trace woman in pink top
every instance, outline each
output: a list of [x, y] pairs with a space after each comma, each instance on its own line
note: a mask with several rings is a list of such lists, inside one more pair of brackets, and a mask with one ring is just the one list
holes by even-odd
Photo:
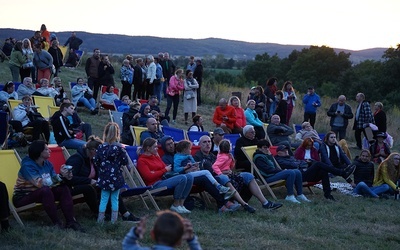
[[236, 116], [236, 121], [235, 128], [241, 132], [239, 133], [242, 133], [243, 127], [246, 126], [246, 118], [244, 114], [244, 110], [241, 106], [241, 104], [240, 100], [237, 96], [233, 96], [231, 97], [230, 98], [228, 104], [235, 108]]
[[182, 69], [178, 69], [177, 71], [176, 69], [175, 75], [170, 78], [169, 84], [167, 90], [167, 105], [165, 113], [165, 117], [168, 117], [172, 104], [173, 104], [173, 115], [172, 124], [175, 124], [178, 108], [180, 97], [179, 99], [179, 94], [184, 88], [184, 84], [183, 71]]

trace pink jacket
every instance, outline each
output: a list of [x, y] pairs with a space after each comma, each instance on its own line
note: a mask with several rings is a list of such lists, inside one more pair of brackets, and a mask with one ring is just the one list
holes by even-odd
[[184, 89], [184, 80], [181, 80], [176, 77], [176, 75], [175, 75], [170, 78], [170, 79], [168, 88], [167, 93], [171, 93], [169, 92], [173, 91], [175, 96], [175, 94], [179, 94], [179, 90], [180, 91]]
[[212, 166], [212, 168], [215, 174], [219, 175], [223, 174], [222, 171], [230, 170], [232, 169], [234, 165], [234, 161], [232, 155], [229, 153], [218, 153], [217, 158], [215, 162]]

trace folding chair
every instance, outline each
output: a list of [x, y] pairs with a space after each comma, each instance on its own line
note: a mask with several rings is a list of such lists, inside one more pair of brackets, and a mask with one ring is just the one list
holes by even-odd
[[8, 117], [8, 113], [3, 111], [0, 111], [0, 150], [7, 149], [7, 143], [9, 135], [9, 126], [8, 122], [9, 118]]
[[84, 51], [80, 50], [76, 50], [75, 53], [76, 53], [78, 57], [77, 66], [76, 64], [75, 68], [78, 67], [81, 61], [83, 54], [84, 56]]
[[224, 140], [225, 139], [229, 140], [232, 146], [231, 149], [231, 153], [235, 152], [234, 151], [237, 139], [238, 139], [242, 136], [239, 134], [225, 134], [224, 136]]
[[177, 142], [181, 141], [182, 140], [187, 139], [186, 135], [186, 131], [185, 131], [182, 129], [181, 129], [170, 127], [163, 126], [162, 129], [162, 130], [165, 135], [169, 135], [169, 136], [173, 137], [174, 141]]
[[120, 131], [122, 134], [123, 124], [122, 120], [123, 112], [113, 111], [109, 110], [109, 113], [111, 122], [113, 122], [117, 123], [120, 129]]
[[33, 96], [34, 102], [34, 104], [40, 108], [40, 110], [39, 111], [46, 120], [49, 120], [50, 116], [48, 106], [56, 106], [54, 98], [50, 97], [37, 96]]
[[[114, 104], [101, 103], [100, 105], [99, 114], [100, 116], [100, 111], [103, 109], [110, 110], [114, 110], [112, 111], [116, 110]], [[98, 98], [98, 103], [100, 103], [99, 100], [101, 99], [101, 95], [105, 93], [107, 88], [107, 86], [102, 86], [101, 90], [101, 94]], [[114, 88], [114, 92], [118, 97], [119, 95], [119, 90], [118, 88]]]
[[293, 128], [296, 134], [302, 129], [302, 125], [300, 124], [293, 124]]
[[5, 85], [4, 84], [0, 84], [0, 91], [2, 91], [3, 90]]
[[63, 62], [65, 60], [66, 56], [68, 53], [68, 47], [66, 46], [59, 46], [60, 49], [62, 53], [63, 57]]
[[56, 112], [60, 110], [60, 107], [56, 106], [48, 106], [49, 118], [51, 118], [54, 114]]
[[[8, 102], [10, 113], [10, 114], [13, 119], [13, 112], [14, 108], [18, 106], [18, 105], [22, 103], [22, 101], [20, 100], [15, 100], [9, 99]], [[23, 128], [23, 133], [25, 134], [32, 135], [33, 127], [27, 127]]]
[[187, 131], [186, 134], [187, 134], [187, 138], [192, 142], [198, 141], [199, 143], [200, 137], [201, 137], [205, 135], [210, 136], [209, 132], [205, 131], [200, 132], [196, 131]]
[[123, 103], [121, 100], [117, 99], [116, 99], [113, 101], [115, 110], [118, 111], [118, 107], [122, 105]]
[[139, 194], [142, 201], [146, 208], [149, 210], [149, 208], [147, 204], [143, 198], [148, 197], [156, 210], [160, 210], [160, 209], [153, 196], [153, 194], [166, 190], [167, 188], [166, 186], [161, 188], [153, 189], [152, 186], [146, 186], [135, 165], [134, 162], [136, 163], [138, 158], [138, 154], [137, 152], [139, 148], [138, 146], [126, 146], [125, 148], [128, 158], [130, 170], [130, 172], [126, 166], [123, 166], [123, 170], [125, 174], [126, 174], [131, 185], [133, 189], [140, 189], [145, 192]]
[[133, 136], [134, 141], [133, 144], [137, 146], [140, 146], [140, 136], [141, 132], [142, 132], [148, 129], [146, 127], [134, 126], [130, 126], [130, 130]]
[[277, 198], [273, 191], [271, 187], [278, 187], [284, 185], [285, 181], [281, 180], [269, 183], [267, 182], [256, 165], [254, 164], [253, 159], [253, 155], [257, 148], [257, 146], [248, 146], [240, 148], [242, 151], [251, 164], [251, 173], [262, 182], [262, 185], [260, 185], [260, 188], [266, 188], [274, 199], [278, 199]]
[[70, 156], [69, 152], [67, 151], [65, 147], [61, 147], [56, 144], [51, 144], [47, 147], [51, 150], [50, 157], [48, 160], [51, 162], [56, 173], [60, 173], [61, 166], [63, 165]]

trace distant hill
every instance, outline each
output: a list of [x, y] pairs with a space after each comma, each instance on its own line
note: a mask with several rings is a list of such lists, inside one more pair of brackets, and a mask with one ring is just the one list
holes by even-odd
[[[118, 54], [136, 54], [143, 55], [152, 54], [154, 55], [161, 51], [167, 51], [174, 56], [185, 56], [194, 55], [198, 57], [222, 55], [226, 58], [243, 59], [252, 59], [258, 54], [268, 53], [271, 56], [276, 54], [281, 58], [285, 58], [294, 50], [301, 50], [310, 46], [308, 45], [284, 45], [273, 43], [254, 43], [230, 40], [214, 38], [200, 39], [189, 39], [167, 38], [144, 36], [132, 36], [113, 34], [95, 34], [81, 31], [77, 31], [77, 36], [84, 41], [80, 49], [90, 52], [95, 48], [99, 48], [103, 52]], [[374, 48], [357, 51], [333, 48], [337, 52], [343, 51], [351, 54], [350, 60], [354, 63], [358, 63], [365, 60], [380, 60], [384, 52], [387, 48]], [[6, 37], [14, 37], [18, 39], [29, 38], [33, 36], [34, 30], [0, 29], [0, 38], [3, 42]], [[62, 46], [72, 32], [59, 32], [56, 34]]]

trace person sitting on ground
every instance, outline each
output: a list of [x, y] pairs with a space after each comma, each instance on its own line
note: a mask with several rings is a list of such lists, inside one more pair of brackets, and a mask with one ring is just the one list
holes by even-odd
[[242, 152], [241, 147], [257, 145], [258, 140], [255, 136], [255, 130], [253, 126], [251, 125], [246, 125], [243, 129], [243, 136], [237, 139], [235, 146], [234, 153], [235, 158], [236, 162], [235, 168], [238, 169], [243, 169], [247, 172], [251, 172], [251, 164], [244, 153]]
[[50, 86], [49, 85], [49, 80], [45, 78], [43, 78], [39, 80], [40, 86], [41, 87], [36, 90], [44, 96], [55, 98], [56, 96], [60, 94], [56, 89]]
[[129, 105], [129, 110], [123, 113], [122, 118], [122, 124], [123, 126], [121, 136], [121, 142], [128, 145], [133, 145], [133, 136], [130, 130], [130, 126], [139, 126], [139, 122], [140, 112], [139, 114], [140, 103], [136, 102], [131, 102]]
[[241, 132], [237, 129], [235, 129], [236, 119], [236, 112], [234, 107], [228, 105], [227, 99], [223, 98], [222, 97], [219, 101], [218, 105], [215, 110], [213, 117], [213, 122], [217, 127], [221, 127], [224, 131], [226, 133], [238, 133]]
[[43, 94], [42, 94], [36, 90], [36, 88], [32, 81], [32, 78], [30, 77], [26, 77], [23, 79], [23, 83], [19, 85], [17, 92], [18, 96], [20, 100], [25, 96], [37, 95], [38, 96], [43, 96]]
[[378, 186], [384, 184], [388, 184], [390, 187], [389, 192], [392, 194], [399, 194], [400, 192], [399, 184], [400, 174], [400, 154], [398, 153], [392, 153], [382, 162], [381, 162], [377, 170], [377, 172], [375, 176], [373, 186]]
[[[98, 169], [93, 166], [93, 158], [96, 154], [96, 149], [104, 142], [98, 137], [91, 135], [86, 144], [80, 148], [77, 149], [76, 153], [72, 155], [67, 159], [66, 164], [67, 165], [73, 166], [72, 172], [73, 176], [71, 180], [66, 183], [71, 187], [71, 194], [73, 195], [83, 194], [87, 205], [88, 205], [93, 216], [97, 219], [99, 208], [99, 200], [100, 190], [97, 186]], [[123, 221], [139, 221], [140, 219], [128, 211], [121, 196], [118, 198], [118, 207]], [[105, 214], [111, 214], [111, 207], [109, 203]]]
[[193, 123], [188, 129], [188, 131], [200, 132], [204, 132], [203, 121], [203, 120], [202, 116], [197, 114], [198, 115], [195, 115], [192, 119]]
[[[44, 209], [54, 225], [59, 228], [64, 228], [63, 224], [59, 218], [57, 211], [57, 205], [61, 208], [66, 220], [65, 228], [70, 228], [76, 231], [85, 232], [80, 224], [75, 220], [72, 197], [69, 189], [64, 180], [72, 179], [72, 172], [67, 169], [64, 164], [61, 168], [59, 175], [55, 173], [52, 163], [48, 160], [50, 156], [51, 151], [48, 147], [45, 141], [38, 140], [33, 142], [29, 147], [27, 156], [21, 161], [21, 168], [18, 173], [18, 178], [14, 187], [13, 204], [18, 208], [35, 202], [42, 203]], [[59, 201], [58, 205], [54, 202]]]
[[[151, 234], [156, 243], [151, 249], [170, 249], [172, 250], [180, 246], [183, 240], [187, 241], [190, 250], [200, 250], [202, 249], [198, 240], [197, 236], [195, 236], [191, 222], [187, 219], [182, 218], [178, 213], [166, 210], [165, 211], [157, 212], [157, 218], [153, 228]], [[143, 239], [146, 227], [145, 224], [147, 219], [143, 218], [137, 226], [132, 228], [125, 237], [123, 243], [123, 250], [132, 250], [130, 249], [144, 250], [149, 249], [139, 245], [138, 239]]]
[[[285, 200], [295, 203], [300, 203], [301, 201], [310, 202], [310, 200], [303, 194], [302, 179], [302, 173], [297, 169], [287, 169], [284, 171], [277, 165], [269, 149], [271, 145], [267, 140], [263, 139], [258, 141], [257, 145], [257, 149], [253, 156], [254, 165], [255, 164], [265, 178], [268, 183], [271, 183], [280, 180], [285, 180], [285, 184], [287, 191], [287, 195]], [[294, 192], [294, 187], [296, 188], [297, 196], [295, 198]]]
[[256, 102], [253, 100], [249, 100], [247, 103], [246, 107], [247, 107], [244, 113], [246, 118], [246, 124], [249, 125], [253, 125], [254, 128], [256, 132], [256, 136], [258, 140], [266, 138], [265, 137], [264, 123], [260, 120], [256, 111], [255, 112]]
[[389, 145], [384, 141], [387, 137], [386, 133], [382, 132], [378, 132], [375, 136], [375, 142], [370, 146], [370, 150], [372, 157], [373, 162], [378, 163], [380, 163], [389, 156], [391, 152], [390, 149]]
[[0, 217], [1, 229], [1, 233], [3, 233], [7, 232], [11, 229], [8, 218], [10, 216], [9, 199], [8, 193], [6, 185], [2, 182], [0, 180]]
[[244, 112], [244, 110], [241, 105], [240, 99], [236, 96], [233, 96], [229, 99], [228, 104], [229, 105], [235, 108], [236, 117], [235, 130], [240, 131], [237, 133], [242, 133], [243, 127], [246, 126], [246, 118]]
[[71, 48], [70, 48], [67, 60], [64, 66], [66, 67], [70, 67], [74, 68], [78, 65], [79, 59], [79, 57], [75, 51], [75, 49]]
[[[83, 122], [76, 111], [74, 111], [72, 115], [68, 115], [67, 117], [70, 123], [70, 125], [75, 132], [76, 136], [79, 133], [83, 133], [85, 136], [86, 142], [92, 134], [92, 129], [91, 124]], [[71, 103], [71, 101], [70, 99], [66, 97], [61, 100], [61, 104], [66, 103]], [[79, 138], [77, 139], [81, 139], [83, 138]]]
[[273, 115], [271, 118], [271, 123], [269, 124], [267, 128], [267, 132], [271, 142], [273, 146], [286, 145], [289, 150], [289, 154], [293, 156], [293, 153], [291, 149], [292, 146], [296, 148], [297, 148], [299, 144], [297, 143], [291, 143], [289, 136], [293, 134], [294, 132], [293, 128], [290, 127], [285, 124], [281, 123], [279, 115]]
[[59, 111], [55, 112], [51, 120], [51, 124], [53, 128], [54, 134], [56, 140], [58, 145], [70, 149], [77, 149], [83, 146], [86, 142], [82, 140], [76, 138], [76, 134], [77, 130], [74, 130], [74, 127], [70, 123], [68, 116], [72, 116], [75, 111], [73, 103], [63, 103], [60, 107]]
[[94, 115], [98, 114], [98, 110], [96, 106], [96, 102], [94, 98], [93, 97], [93, 91], [85, 84], [83, 78], [78, 77], [80, 78], [77, 78], [77, 83], [71, 90], [72, 101], [75, 107], [79, 102], [82, 103], [88, 109], [90, 110], [92, 115]]
[[309, 122], [303, 122], [301, 126], [303, 128], [297, 132], [296, 135], [295, 140], [301, 142], [302, 142], [307, 138], [311, 138], [314, 142], [314, 147], [315, 145], [316, 149], [319, 149], [320, 145], [323, 143], [319, 136], [318, 132], [314, 129], [313, 128]]
[[150, 137], [156, 139], [159, 144], [161, 139], [164, 135], [164, 133], [159, 129], [158, 124], [158, 123], [155, 118], [148, 118], [146, 124], [147, 128], [148, 129], [140, 133], [140, 145], [142, 145], [145, 139]]
[[100, 99], [100, 102], [101, 104], [114, 105], [114, 100], [119, 100], [119, 98], [114, 92], [114, 86], [112, 85], [110, 85], [106, 87], [106, 92], [103, 93]]
[[288, 107], [287, 101], [283, 99], [284, 97], [283, 91], [279, 90], [277, 92], [276, 90], [275, 98], [276, 108], [274, 114], [278, 115], [280, 118], [281, 123], [284, 124], [288, 125], [287, 122], [287, 109], [288, 111], [287, 105]]
[[375, 170], [374, 164], [371, 160], [371, 153], [367, 150], [363, 149], [360, 154], [353, 162], [356, 167], [354, 174], [354, 182], [350, 184], [354, 187], [353, 193], [364, 196], [369, 197], [377, 198], [387, 192], [390, 188], [388, 184], [382, 184], [377, 186], [373, 186], [374, 176], [374, 168]]

